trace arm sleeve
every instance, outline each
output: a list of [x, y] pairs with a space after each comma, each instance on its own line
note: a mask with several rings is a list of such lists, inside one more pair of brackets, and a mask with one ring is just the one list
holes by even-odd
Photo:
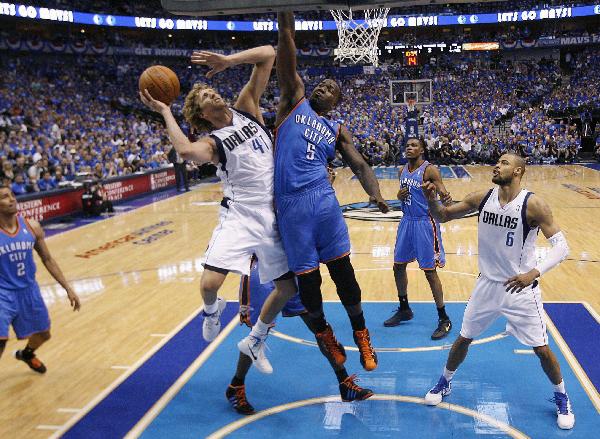
[[562, 231], [560, 231], [548, 239], [551, 245], [551, 248], [543, 259], [537, 263], [535, 269], [538, 270], [541, 276], [545, 273], [559, 264], [569, 255], [569, 248], [565, 237]]

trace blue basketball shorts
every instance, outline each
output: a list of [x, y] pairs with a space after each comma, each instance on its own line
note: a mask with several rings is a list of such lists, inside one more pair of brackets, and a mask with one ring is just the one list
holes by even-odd
[[294, 196], [277, 198], [276, 202], [278, 226], [287, 257], [289, 269], [298, 275], [318, 268], [320, 263], [325, 263], [345, 256], [350, 253], [350, 243], [348, 230], [333, 188], [328, 184]]
[[[242, 276], [241, 279], [239, 293], [240, 315], [240, 321], [251, 327], [257, 322], [262, 308], [268, 296], [276, 288], [272, 281], [261, 285], [257, 270], [251, 270], [250, 276]], [[281, 312], [283, 317], [294, 317], [306, 313], [306, 310], [302, 304], [298, 292], [286, 304]]]
[[403, 217], [398, 227], [394, 256], [394, 263], [407, 263], [417, 260], [421, 270], [432, 270], [445, 265], [445, 254], [443, 246], [439, 224], [430, 217], [415, 218], [417, 219]]
[[50, 329], [50, 321], [48, 311], [42, 297], [37, 282], [25, 289], [12, 290], [4, 289], [0, 289], [0, 339], [8, 339], [9, 333], [9, 327], [12, 325], [18, 339], [24, 339], [36, 333], [43, 332]]

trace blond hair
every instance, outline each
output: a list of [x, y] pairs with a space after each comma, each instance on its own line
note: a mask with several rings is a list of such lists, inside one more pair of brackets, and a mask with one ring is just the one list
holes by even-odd
[[206, 84], [200, 83], [196, 83], [186, 97], [183, 108], [183, 115], [188, 124], [198, 132], [204, 132], [213, 130], [214, 128], [212, 124], [201, 116], [202, 111], [198, 103], [198, 97], [201, 92], [212, 87]]

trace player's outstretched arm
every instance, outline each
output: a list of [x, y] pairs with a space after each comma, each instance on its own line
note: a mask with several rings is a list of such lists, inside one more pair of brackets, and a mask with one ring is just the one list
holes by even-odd
[[169, 106], [153, 98], [146, 88], [143, 92], [140, 92], [140, 98], [145, 105], [152, 110], [158, 112], [163, 116], [170, 139], [176, 150], [183, 159], [193, 161], [199, 163], [206, 163], [211, 162], [218, 165], [219, 159], [216, 144], [212, 138], [208, 137], [204, 137], [192, 143], [182, 131], [172, 113]]
[[35, 235], [36, 241], [34, 248], [40, 257], [45, 267], [55, 280], [66, 290], [68, 298], [73, 309], [75, 311], [79, 310], [81, 306], [79, 298], [70, 286], [57, 263], [52, 256], [44, 240], [44, 232], [39, 222], [32, 220], [27, 220]]
[[423, 180], [432, 182], [435, 186], [440, 199], [445, 206], [452, 204], [452, 198], [445, 186], [442, 179], [441, 174], [438, 168], [434, 165], [429, 165], [425, 171]]
[[211, 69], [206, 76], [210, 79], [216, 74], [236, 65], [245, 64], [253, 64], [254, 68], [250, 79], [246, 85], [242, 90], [235, 104], [235, 108], [249, 113], [256, 117], [262, 123], [264, 122], [259, 107], [260, 99], [268, 83], [275, 59], [275, 51], [273, 47], [269, 45], [265, 45], [238, 52], [230, 55], [225, 55], [207, 51], [194, 51], [191, 58], [192, 63], [209, 66]]
[[389, 207], [381, 195], [378, 181], [369, 165], [357, 151], [353, 143], [351, 133], [343, 126], [341, 125], [336, 147], [340, 152], [344, 161], [349, 164], [349, 166], [360, 182], [366, 193], [369, 195], [370, 201], [376, 203], [381, 212], [386, 213], [389, 211]]
[[437, 195], [437, 189], [435, 184], [430, 181], [426, 181], [422, 186], [423, 192], [428, 201], [428, 203], [431, 214], [435, 220], [441, 223], [460, 218], [470, 213], [478, 211], [480, 205], [488, 191], [474, 192], [467, 195], [462, 201], [446, 206], [439, 202]]
[[305, 90], [303, 82], [297, 72], [297, 51], [295, 43], [295, 20], [292, 12], [280, 12], [278, 15], [278, 41], [276, 63], [276, 69], [279, 87], [281, 93], [276, 125], [280, 124], [297, 103], [301, 99], [304, 97]]
[[507, 288], [506, 291], [513, 293], [522, 291], [526, 287], [532, 284], [535, 279], [556, 266], [566, 259], [569, 253], [569, 248], [565, 237], [557, 223], [555, 222], [550, 208], [545, 201], [535, 195], [531, 195], [527, 204], [527, 222], [532, 227], [539, 227], [551, 246], [544, 258], [538, 262], [535, 268], [526, 273], [522, 273], [507, 280], [504, 284]]

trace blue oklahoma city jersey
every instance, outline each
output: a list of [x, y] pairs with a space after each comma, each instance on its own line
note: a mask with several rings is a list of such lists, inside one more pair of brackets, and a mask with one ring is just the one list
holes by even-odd
[[408, 165], [405, 165], [399, 178], [401, 187], [408, 187], [409, 191], [409, 196], [402, 204], [402, 209], [404, 217], [414, 218], [425, 217], [429, 216], [429, 209], [427, 200], [423, 192], [421, 187], [423, 183], [423, 175], [430, 162], [424, 161], [417, 169], [412, 172], [409, 172]]
[[13, 236], [4, 231], [0, 232], [0, 289], [25, 289], [35, 283], [35, 276], [36, 268], [33, 256], [33, 250], [36, 239], [24, 218], [17, 216], [18, 226], [16, 233]]
[[276, 197], [290, 195], [311, 187], [315, 187], [328, 182], [327, 163], [335, 157], [335, 147], [340, 128], [339, 124], [317, 114], [311, 107], [307, 99], [303, 98], [280, 125], [276, 131], [275, 166], [274, 191]]

